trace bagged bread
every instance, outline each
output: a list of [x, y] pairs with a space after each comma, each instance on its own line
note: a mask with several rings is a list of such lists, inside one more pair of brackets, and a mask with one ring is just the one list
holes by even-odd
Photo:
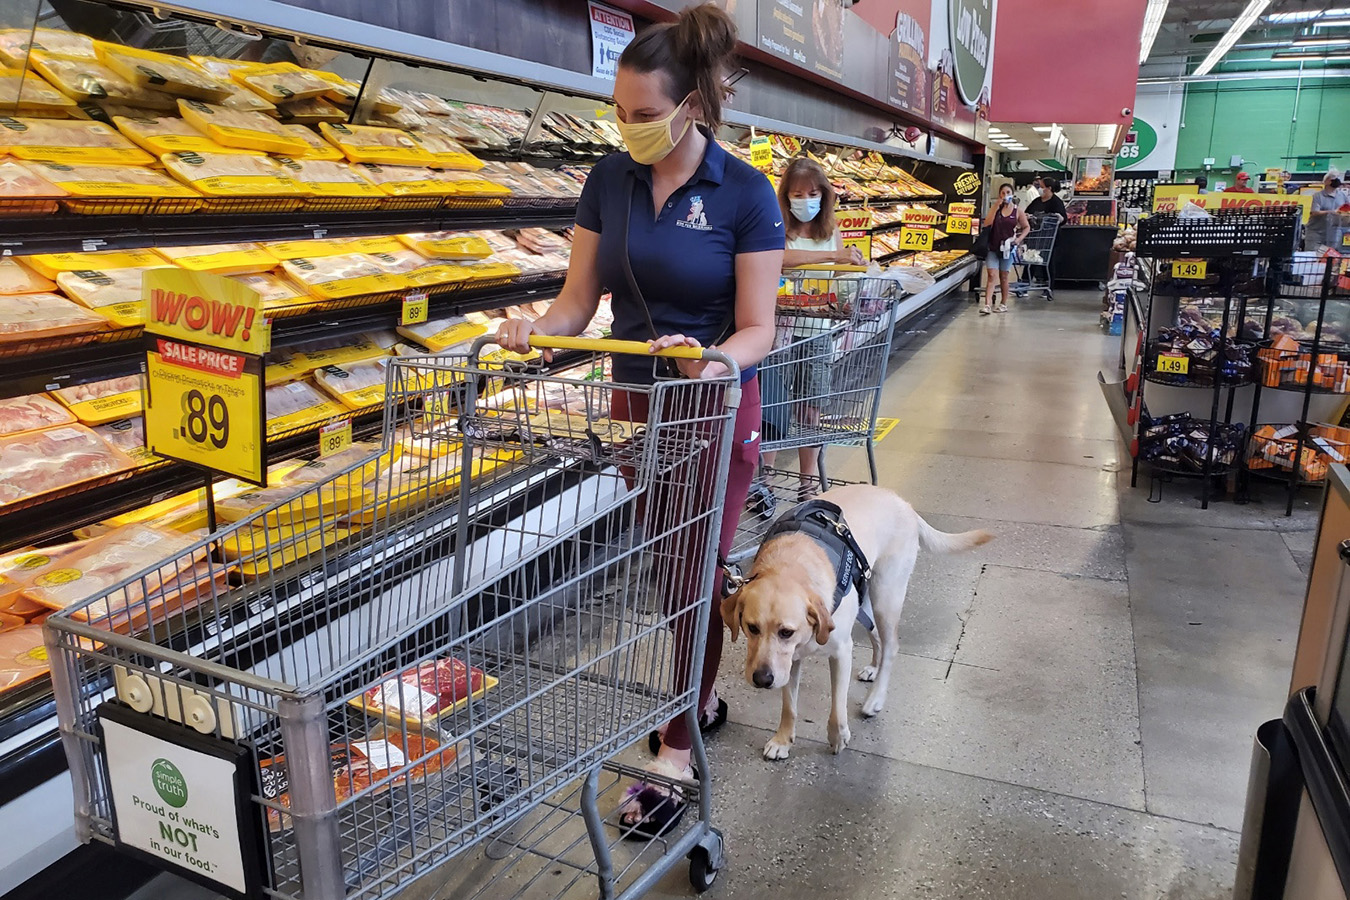
[[116, 127], [129, 139], [157, 157], [167, 153], [186, 151], [216, 153], [238, 153], [254, 155], [265, 155], [263, 151], [228, 147], [213, 140], [182, 118], [166, 116], [154, 117], [138, 117], [114, 116], [112, 120]]
[[345, 415], [348, 409], [339, 402], [328, 397], [315, 386], [305, 381], [295, 381], [266, 388], [266, 406], [268, 418], [266, 425], [267, 434], [271, 436], [292, 429]]
[[225, 154], [175, 153], [162, 156], [163, 164], [173, 176], [208, 197], [235, 198], [251, 197], [290, 198], [300, 201], [304, 194], [304, 188], [268, 157]]
[[73, 423], [76, 419], [69, 411], [44, 394], [33, 394], [0, 399], [0, 437]]
[[278, 104], [321, 96], [331, 88], [330, 82], [310, 71], [288, 62], [254, 65], [232, 69], [229, 74], [237, 82], [272, 103]]
[[376, 208], [386, 195], [358, 174], [347, 163], [312, 159], [295, 159], [280, 157], [278, 162], [312, 197], [339, 200], [344, 208], [352, 208], [351, 200], [365, 200], [368, 204], [356, 204], [360, 208]]
[[133, 144], [110, 126], [97, 122], [66, 120], [0, 117], [0, 146], [7, 148], [10, 154], [19, 159], [96, 165], [103, 164], [136, 166], [152, 163], [154, 158]]
[[174, 109], [175, 99], [171, 94], [138, 86], [98, 61], [35, 51], [31, 57], [31, 64], [52, 86], [75, 101], [109, 101], [139, 108], [166, 111]]
[[291, 155], [303, 155], [309, 144], [293, 136], [279, 123], [261, 112], [236, 110], [195, 100], [179, 100], [178, 109], [185, 120], [219, 144], [231, 147]]
[[[0, 295], [8, 295], [52, 292], [56, 286], [52, 281], [26, 267], [13, 257], [0, 257]], [[2, 170], [4, 164], [0, 164]]]
[[94, 432], [80, 425], [66, 425], [0, 438], [0, 505], [10, 504], [23, 499], [117, 472], [132, 467], [132, 461], [103, 442]]
[[0, 344], [66, 335], [103, 331], [108, 325], [103, 318], [90, 311], [85, 310], [63, 297], [49, 293], [0, 296]]
[[472, 232], [441, 231], [437, 232], [414, 233], [399, 235], [399, 239], [409, 247], [431, 259], [468, 260], [480, 260], [492, 255], [492, 249], [486, 240]]
[[153, 207], [155, 212], [181, 214], [197, 211], [203, 205], [197, 192], [152, 169], [118, 165], [99, 165], [53, 162], [35, 162], [29, 164], [30, 169], [44, 179], [52, 182], [67, 195], [66, 206], [75, 212], [86, 214], [109, 212], [121, 215], [145, 213]]
[[45, 277], [54, 279], [59, 271], [102, 270], [128, 268], [146, 268], [163, 267], [164, 260], [151, 250], [136, 250], [118, 250], [45, 254], [38, 254], [24, 258], [25, 264]]
[[31, 50], [44, 51], [66, 56], [96, 60], [95, 44], [90, 38], [73, 32], [42, 27], [32, 28], [25, 27], [0, 30], [0, 61], [15, 68], [25, 68]]
[[100, 60], [119, 75], [142, 88], [218, 103], [234, 93], [234, 87], [202, 69], [190, 60], [149, 50], [145, 50], [99, 41], [95, 45]]
[[168, 261], [179, 267], [192, 271], [208, 272], [221, 275], [240, 275], [267, 272], [276, 266], [276, 260], [259, 245], [252, 243], [232, 243], [195, 246], [163, 247], [156, 251]]
[[142, 291], [142, 280], [145, 267], [107, 270], [81, 270], [57, 273], [57, 282], [68, 297], [105, 317], [115, 326], [125, 328], [143, 325], [145, 321], [145, 307]]
[[407, 132], [396, 129], [370, 126], [322, 123], [319, 127], [321, 134], [342, 151], [349, 161], [358, 162], [398, 165], [426, 166], [434, 163], [434, 156], [423, 148], [417, 137]]
[[323, 122], [336, 123], [345, 122], [348, 116], [343, 110], [322, 98], [310, 98], [310, 99], [287, 102], [277, 104], [276, 114], [281, 122], [305, 125], [314, 125]]
[[16, 68], [0, 67], [0, 111], [8, 115], [46, 117], [63, 117], [75, 115], [77, 110], [76, 102], [50, 86], [37, 73]]
[[349, 409], [358, 410], [384, 403], [389, 360], [381, 358], [344, 367], [336, 366], [325, 366], [314, 371], [314, 377], [319, 386]]

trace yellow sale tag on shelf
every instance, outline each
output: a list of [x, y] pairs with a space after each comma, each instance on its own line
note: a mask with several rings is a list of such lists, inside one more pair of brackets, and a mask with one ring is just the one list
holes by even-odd
[[326, 457], [344, 451], [352, 446], [352, 420], [348, 418], [324, 426], [320, 429], [319, 438], [319, 449], [320, 457]]
[[1177, 260], [1172, 263], [1172, 279], [1204, 279], [1207, 274], [1207, 261], [1201, 260]]
[[402, 309], [400, 324], [404, 326], [418, 324], [427, 321], [429, 309], [428, 296], [425, 292], [414, 292], [403, 296]]
[[903, 224], [933, 226], [941, 224], [943, 217], [942, 213], [936, 210], [930, 209], [907, 208], [902, 211], [902, 220]]
[[924, 226], [906, 227], [901, 228], [899, 245], [902, 250], [911, 251], [932, 251], [934, 240], [934, 234], [932, 228]]
[[1189, 357], [1182, 355], [1159, 354], [1156, 368], [1159, 373], [1184, 375], [1188, 373]]
[[262, 357], [158, 338], [146, 358], [146, 398], [144, 420], [147, 448], [156, 455], [196, 465], [256, 483], [264, 482], [264, 389]]
[[963, 216], [949, 216], [946, 225], [946, 229], [949, 234], [962, 234], [967, 235], [971, 233], [971, 218]]
[[752, 166], [762, 170], [770, 169], [772, 162], [772, 148], [770, 139], [766, 137], [757, 137], [750, 140], [750, 154]]
[[1342, 247], [1350, 247], [1350, 232], [1346, 232], [1348, 233], [1343, 234], [1341, 241]]
[[967, 202], [961, 202], [957, 203], [952, 203], [949, 207], [949, 216], [961, 216], [972, 217], [975, 213], [975, 204]]

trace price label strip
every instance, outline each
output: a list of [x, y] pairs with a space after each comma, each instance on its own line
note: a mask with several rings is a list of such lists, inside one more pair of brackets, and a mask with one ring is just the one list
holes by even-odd
[[1159, 373], [1184, 375], [1188, 374], [1189, 359], [1186, 355], [1160, 354], [1157, 359], [1157, 364], [1156, 368]]
[[348, 418], [323, 426], [320, 431], [319, 440], [319, 452], [321, 458], [336, 454], [350, 448], [353, 442], [352, 433], [352, 420]]
[[906, 226], [901, 229], [899, 246], [903, 250], [920, 252], [932, 250], [934, 243], [934, 233], [932, 228], [924, 226]]
[[1173, 262], [1171, 270], [1173, 279], [1184, 279], [1201, 280], [1207, 276], [1207, 261], [1201, 260], [1178, 260]]
[[261, 484], [265, 477], [263, 462], [265, 403], [262, 357], [158, 337], [152, 350], [147, 351], [146, 372], [147, 398], [144, 411], [146, 443], [152, 453]]
[[970, 217], [952, 215], [948, 217], [947, 224], [947, 230], [949, 234], [956, 234], [969, 235], [971, 232], [971, 225], [972, 221]]
[[401, 319], [400, 324], [404, 326], [419, 324], [427, 321], [429, 313], [428, 295], [424, 292], [414, 292], [404, 296], [402, 303]]

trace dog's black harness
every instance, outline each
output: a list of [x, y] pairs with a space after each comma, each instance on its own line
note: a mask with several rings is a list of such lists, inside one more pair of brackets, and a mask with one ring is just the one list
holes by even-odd
[[870, 565], [848, 526], [840, 507], [827, 501], [811, 500], [797, 506], [776, 519], [763, 539], [763, 544], [777, 537], [792, 533], [802, 533], [819, 544], [835, 567], [836, 577], [832, 611], [836, 611], [851, 588], [856, 588], [859, 596], [859, 619], [869, 631], [873, 628], [867, 592], [867, 586], [871, 576]]

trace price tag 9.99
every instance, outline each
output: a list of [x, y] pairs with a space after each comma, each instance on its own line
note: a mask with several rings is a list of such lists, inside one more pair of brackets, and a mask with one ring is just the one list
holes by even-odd
[[1207, 262], [1203, 260], [1177, 260], [1172, 263], [1172, 279], [1192, 279], [1197, 280], [1204, 279], [1207, 274]]
[[947, 223], [947, 230], [949, 234], [960, 234], [967, 235], [971, 233], [971, 218], [960, 216], [949, 216]]
[[933, 229], [926, 227], [902, 227], [900, 234], [899, 246], [902, 250], [913, 251], [931, 251], [934, 243], [934, 234]]
[[319, 440], [319, 452], [321, 458], [341, 452], [351, 447], [352, 443], [352, 420], [348, 418], [323, 426], [320, 431]]

